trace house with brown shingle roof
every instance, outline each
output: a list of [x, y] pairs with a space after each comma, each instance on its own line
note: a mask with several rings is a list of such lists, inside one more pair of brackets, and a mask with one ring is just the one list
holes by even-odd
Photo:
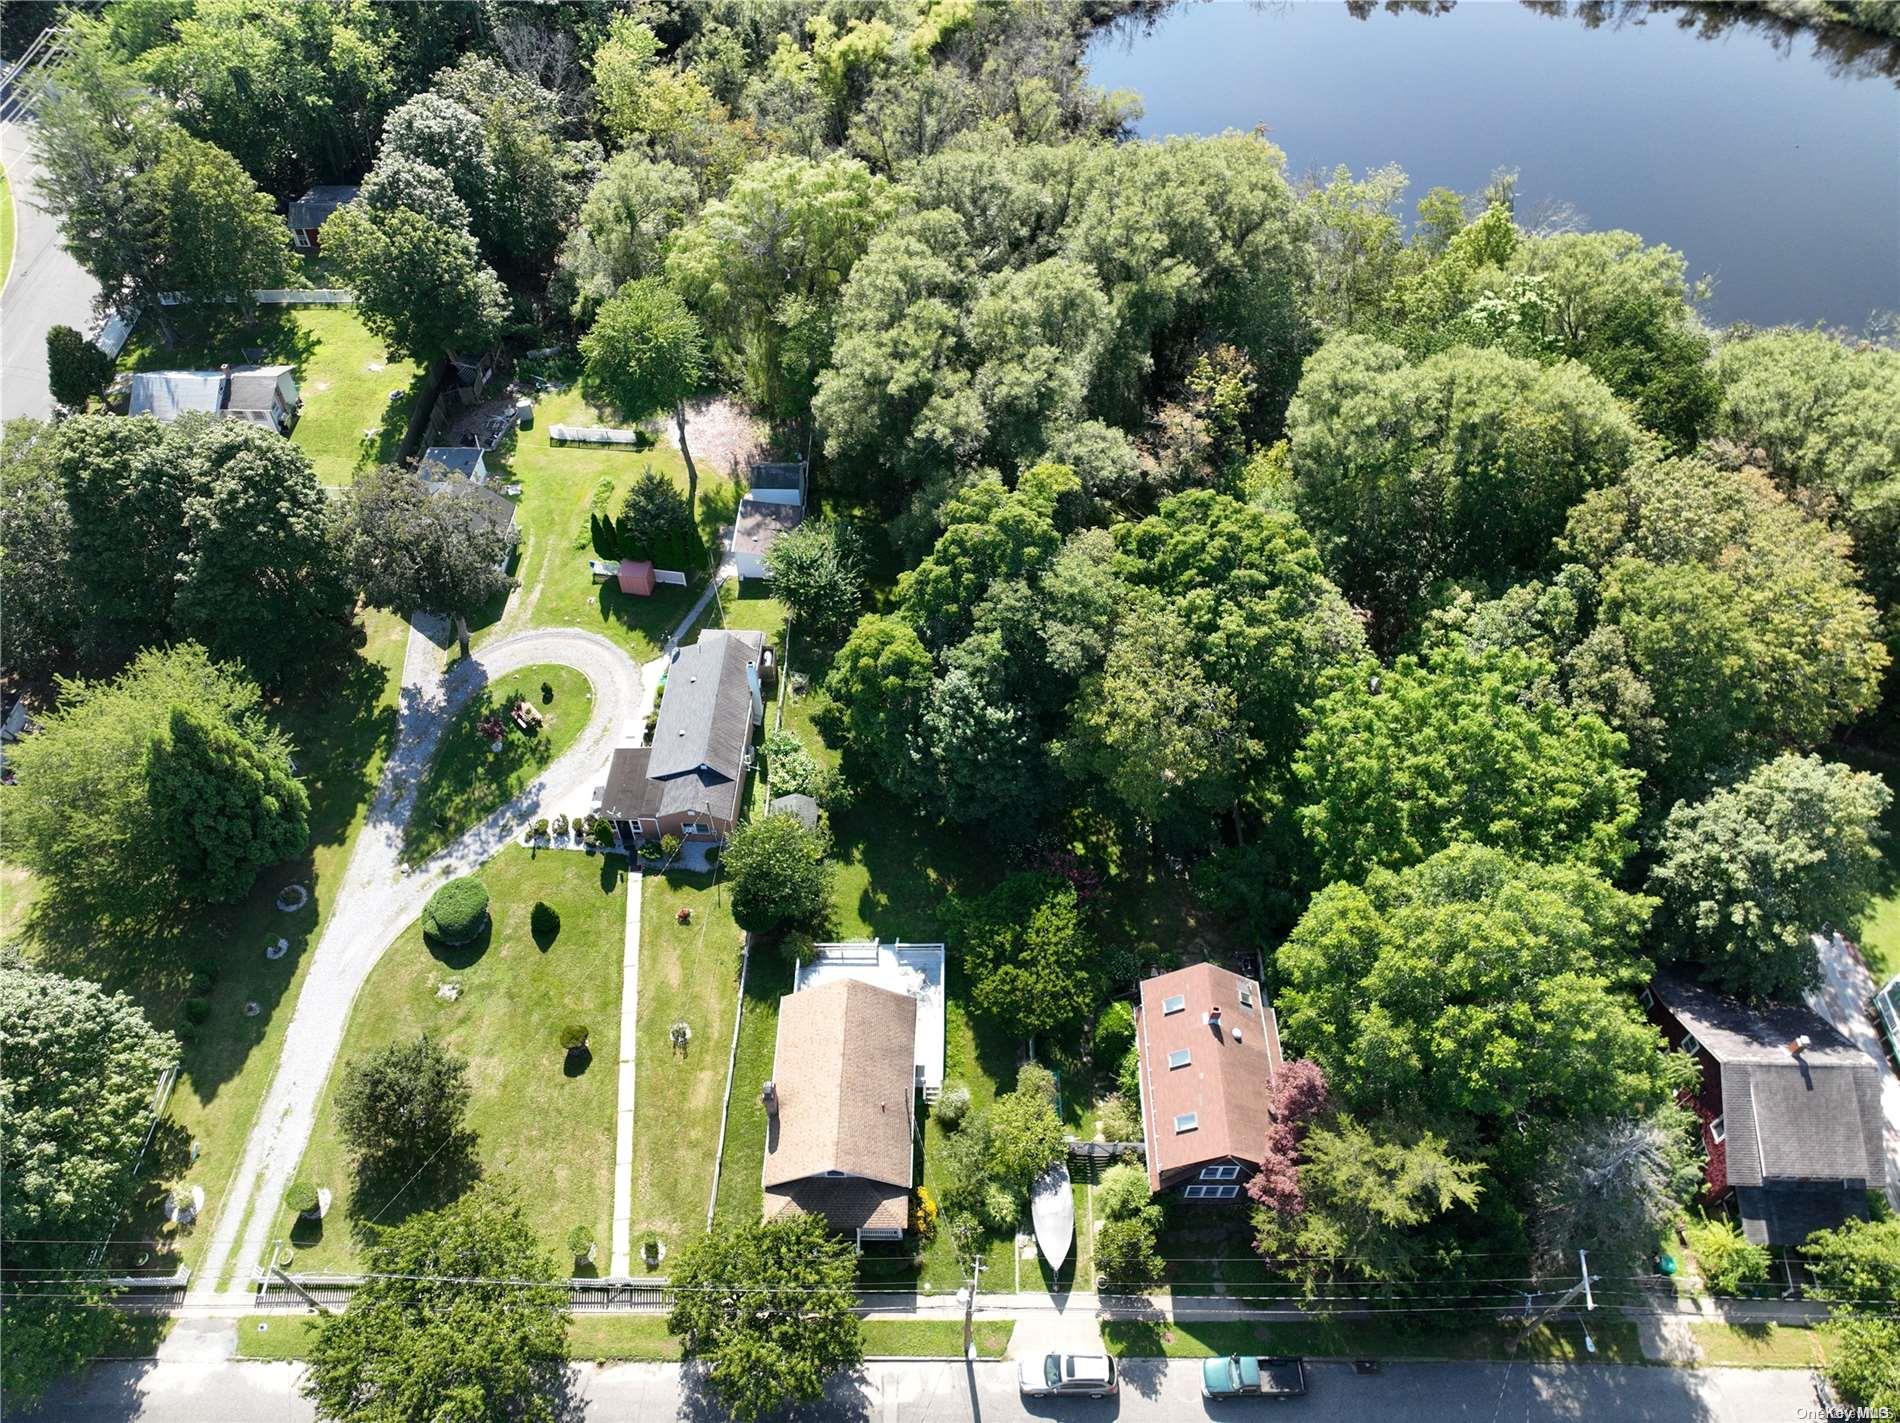
[[1153, 977], [1141, 983], [1137, 1017], [1140, 1090], [1149, 1181], [1152, 1192], [1176, 1191], [1182, 1200], [1211, 1202], [1239, 1199], [1246, 1179], [1258, 1169], [1269, 1122], [1273, 1079], [1281, 1060], [1276, 1018], [1257, 981], [1208, 962]]
[[780, 999], [773, 1076], [763, 1091], [768, 1127], [763, 1170], [763, 1215], [768, 1221], [797, 1210], [823, 1217], [834, 1230], [863, 1240], [901, 1238], [908, 1224], [914, 1160], [916, 998], [847, 977], [793, 993]]

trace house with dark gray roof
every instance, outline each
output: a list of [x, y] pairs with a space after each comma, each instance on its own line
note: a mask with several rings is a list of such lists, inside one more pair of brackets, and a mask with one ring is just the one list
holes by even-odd
[[486, 484], [487, 476], [483, 449], [473, 446], [454, 447], [428, 447], [422, 455], [417, 467], [426, 479], [443, 479], [458, 475], [476, 484]]
[[290, 203], [287, 218], [294, 245], [300, 249], [315, 251], [319, 244], [319, 231], [324, 221], [339, 208], [356, 200], [360, 189], [352, 185], [321, 185], [313, 187]]
[[1771, 1247], [1798, 1247], [1811, 1233], [1867, 1214], [1867, 1192], [1886, 1188], [1880, 1064], [1807, 1006], [1782, 1003], [1751, 1005], [1711, 990], [1676, 972], [1661, 974], [1639, 995], [1650, 1018], [1660, 1026], [1671, 1049], [1691, 1055], [1701, 1068], [1701, 1082], [1690, 1104], [1700, 1120], [1708, 1159], [1706, 1197], [1732, 1207], [1748, 1240]]
[[690, 840], [724, 841], [739, 820], [746, 772], [752, 761], [752, 733], [764, 718], [759, 671], [764, 651], [763, 637], [757, 631], [709, 629], [692, 645], [674, 652], [650, 744], [615, 751], [598, 812], [616, 823], [623, 841], [651, 840], [671, 833]]
[[287, 435], [302, 405], [298, 387], [290, 365], [226, 365], [216, 370], [138, 372], [130, 378], [128, 412], [132, 415], [149, 415], [166, 423], [191, 412], [242, 420]]

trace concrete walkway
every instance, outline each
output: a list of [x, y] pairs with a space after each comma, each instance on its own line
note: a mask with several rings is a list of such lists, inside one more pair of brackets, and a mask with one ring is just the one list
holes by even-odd
[[610, 1275], [619, 1279], [631, 1274], [633, 1139], [636, 1079], [637, 1017], [643, 874], [636, 857], [631, 857], [628, 877], [622, 995], [619, 1031], [618, 1095]]
[[12, 274], [0, 274], [5, 286], [0, 295], [0, 418], [7, 420], [22, 416], [44, 419], [52, 415], [45, 341], [48, 330], [59, 323], [87, 333], [92, 329], [98, 285], [61, 246], [56, 221], [35, 206], [40, 170], [31, 153], [32, 126], [17, 122], [0, 123], [0, 159], [7, 171], [16, 221]]
[[[261, 1263], [282, 1220], [276, 1207], [303, 1153], [356, 996], [387, 945], [420, 913], [429, 896], [444, 879], [473, 871], [514, 840], [519, 826], [542, 806], [586, 793], [612, 749], [640, 730], [641, 674], [624, 650], [599, 634], [573, 629], [535, 629], [491, 643], [444, 674], [442, 662], [451, 636], [440, 619], [417, 617], [406, 654], [396, 743], [348, 864], [285, 1035], [283, 1049], [236, 1174], [216, 1210], [213, 1238], [186, 1302], [241, 1302], [250, 1270]], [[403, 862], [403, 836], [419, 783], [446, 727], [483, 685], [523, 666], [546, 662], [568, 665], [586, 676], [594, 692], [594, 717], [573, 746], [509, 803], [419, 867]], [[231, 1293], [220, 1293], [227, 1269], [236, 1269]]]

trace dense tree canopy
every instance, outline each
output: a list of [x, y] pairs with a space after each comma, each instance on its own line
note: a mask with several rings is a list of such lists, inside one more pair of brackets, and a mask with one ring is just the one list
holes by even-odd
[[1430, 651], [1423, 661], [1407, 656], [1385, 669], [1368, 662], [1338, 671], [1312, 710], [1311, 728], [1294, 762], [1308, 798], [1298, 817], [1329, 878], [1356, 879], [1375, 866], [1402, 869], [1461, 839], [1491, 845], [1524, 857], [1549, 862], [1572, 860], [1611, 874], [1633, 848], [1638, 774], [1621, 766], [1626, 740], [1590, 712], [1573, 710], [1540, 687], [1551, 676], [1551, 666], [1517, 650], [1481, 650], [1464, 645]]
[[985, 895], [956, 901], [952, 908], [960, 948], [972, 985], [972, 1001], [978, 1011], [1029, 1037], [1079, 1023], [1094, 1006], [1094, 940], [1081, 911], [1073, 884], [1053, 875], [1032, 872], [1013, 875]]
[[1498, 578], [1538, 569], [1577, 498], [1612, 481], [1642, 448], [1645, 437], [1606, 387], [1574, 363], [1547, 368], [1491, 349], [1452, 348], [1414, 363], [1399, 349], [1360, 336], [1333, 340], [1307, 362], [1287, 419], [1298, 508], [1319, 539], [1329, 570], [1349, 597], [1373, 611], [1379, 641], [1391, 646], [1416, 616], [1419, 602], [1439, 578]]
[[464, 656], [469, 646], [467, 618], [514, 585], [503, 566], [513, 545], [513, 531], [497, 524], [491, 496], [455, 479], [434, 492], [410, 472], [391, 466], [359, 478], [351, 488], [342, 536], [353, 574], [367, 603], [406, 615], [422, 609], [454, 617]]
[[[368, 1246], [365, 1263], [369, 1279], [352, 1293], [347, 1308], [322, 1318], [312, 1343], [304, 1391], [324, 1416], [342, 1423], [392, 1423], [398, 1419], [504, 1419], [514, 1423], [553, 1423], [560, 1415], [568, 1355], [566, 1294], [528, 1216], [512, 1200], [479, 1191], [439, 1211], [416, 1215], [379, 1233]], [[473, 1289], [469, 1279], [503, 1281], [507, 1284]]]
[[1648, 1114], [1666, 1100], [1678, 1069], [1657, 1051], [1658, 1033], [1644, 1020], [1633, 993], [1649, 969], [1634, 953], [1654, 902], [1616, 890], [1581, 864], [1537, 865], [1495, 849], [1458, 845], [1399, 872], [1375, 868], [1361, 884], [1336, 883], [1319, 892], [1276, 958], [1283, 981], [1275, 1002], [1287, 1048], [1321, 1063], [1342, 1106], [1477, 1130], [1511, 1160], [1513, 1177], [1531, 1167], [1524, 1151], [1541, 1149], [1563, 1122]]
[[7, 858], [37, 872], [58, 904], [93, 922], [139, 924], [170, 915], [183, 903], [240, 898], [261, 869], [301, 850], [307, 838], [308, 797], [291, 772], [289, 743], [261, 714], [258, 688], [233, 667], [215, 662], [195, 643], [167, 650], [147, 650], [111, 682], [61, 681], [59, 704], [39, 715], [41, 730], [8, 750], [8, 762], [20, 779], [9, 800]]
[[72, 552], [74, 527], [55, 455], [54, 428], [32, 419], [9, 420], [0, 436], [0, 597], [6, 608], [6, 635], [3, 642], [4, 670], [15, 677], [42, 678], [67, 665], [93, 641]]
[[0, 1386], [12, 1407], [32, 1401], [54, 1377], [91, 1359], [114, 1334], [112, 1316], [90, 1264], [94, 1243], [115, 1231], [133, 1183], [131, 1168], [149, 1125], [159, 1074], [177, 1061], [177, 1042], [154, 1029], [129, 997], [25, 964], [9, 950], [0, 950], [0, 1020], [7, 1024], [0, 1064], [0, 1152], [8, 1166], [0, 1176], [0, 1241], [8, 1266], [7, 1345]]
[[734, 831], [724, 855], [725, 873], [729, 881], [733, 916], [741, 928], [755, 932], [769, 932], [790, 926], [820, 927], [830, 906], [831, 875], [823, 839], [791, 814], [774, 814], [746, 822]]
[[411, 1041], [396, 1043], [344, 1064], [336, 1094], [336, 1125], [364, 1185], [384, 1193], [414, 1184], [425, 1200], [429, 1191], [456, 1185], [469, 1174], [475, 1137], [464, 1121], [472, 1089], [467, 1079], [468, 1059], [444, 1048], [424, 1032]]
[[697, 473], [688, 444], [684, 402], [696, 391], [705, 374], [705, 348], [699, 323], [673, 289], [657, 277], [629, 282], [603, 304], [581, 345], [590, 392], [636, 422], [658, 411], [674, 415], [681, 452], [688, 469], [688, 512], [696, 506]]

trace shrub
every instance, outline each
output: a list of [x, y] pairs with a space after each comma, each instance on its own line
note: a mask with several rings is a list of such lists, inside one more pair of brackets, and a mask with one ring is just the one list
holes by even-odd
[[595, 1236], [587, 1225], [576, 1225], [567, 1234], [567, 1243], [570, 1253], [577, 1261], [589, 1258], [595, 1246]]
[[1115, 1092], [1100, 1100], [1097, 1105], [1097, 1116], [1106, 1140], [1121, 1142], [1134, 1142], [1143, 1140], [1142, 1122], [1136, 1099], [1123, 1096], [1120, 1092]]
[[1105, 1221], [1097, 1233], [1094, 1256], [1097, 1273], [1110, 1284], [1128, 1287], [1146, 1286], [1158, 1282], [1165, 1267], [1156, 1250], [1156, 1233], [1161, 1220], [1159, 1207], [1147, 1204], [1132, 1215]]
[[667, 833], [662, 838], [660, 844], [662, 854], [666, 859], [671, 860], [679, 855], [684, 845], [684, 839], [677, 833]]
[[1887, 1215], [1874, 1219], [1850, 1219], [1837, 1229], [1815, 1231], [1800, 1250], [1811, 1275], [1810, 1298], [1900, 1303], [1900, 1218]]
[[421, 918], [424, 934], [450, 945], [464, 944], [475, 938], [488, 921], [489, 894], [481, 880], [473, 876], [462, 876], [447, 881], [431, 897]]
[[1018, 1072], [1015, 1091], [1040, 1097], [1054, 1109], [1059, 1103], [1059, 1091], [1056, 1076], [1050, 1069], [1033, 1061], [1023, 1065]]
[[546, 817], [535, 819], [531, 828], [531, 832], [535, 838], [547, 838], [550, 831], [550, 823]]
[[764, 744], [771, 791], [774, 796], [790, 794], [814, 794], [821, 780], [820, 767], [796, 736], [783, 729], [769, 733]]
[[308, 1216], [317, 1211], [320, 1204], [320, 1197], [316, 1188], [306, 1180], [298, 1179], [289, 1185], [285, 1194], [285, 1207], [291, 1212], [299, 1216]]
[[926, 1243], [933, 1238], [937, 1228], [939, 1209], [936, 1199], [928, 1187], [920, 1185], [916, 1190], [912, 1204], [910, 1223], [911, 1230], [920, 1243]]
[[1025, 1197], [1038, 1175], [1062, 1159], [1066, 1149], [1066, 1136], [1062, 1124], [1048, 1099], [1029, 1087], [1021, 1087], [996, 1099], [988, 1114], [990, 1141], [989, 1166], [992, 1177]]
[[1098, 1213], [1108, 1220], [1132, 1218], [1150, 1204], [1151, 1194], [1147, 1176], [1141, 1168], [1128, 1164], [1121, 1164], [1109, 1168], [1102, 1176], [1097, 1190], [1096, 1205]]
[[1688, 1226], [1685, 1231], [1690, 1247], [1694, 1251], [1706, 1282], [1717, 1294], [1735, 1294], [1744, 1283], [1766, 1280], [1771, 1262], [1767, 1250], [1748, 1241], [1732, 1223], [1724, 1219], [1703, 1219]]
[[961, 1083], [945, 1083], [933, 1110], [937, 1119], [948, 1131], [955, 1131], [961, 1126], [968, 1114], [971, 1106], [971, 1096], [969, 1088]]
[[550, 682], [544, 680], [541, 685], [541, 699], [544, 704], [551, 704], [555, 698], [554, 690]]
[[531, 912], [531, 933], [536, 941], [543, 944], [551, 942], [558, 936], [561, 926], [561, 920], [557, 910], [545, 902], [536, 902]]
[[1012, 1229], [1020, 1222], [1021, 1206], [1019, 1198], [1004, 1185], [992, 1182], [985, 1185], [982, 1189], [978, 1204], [982, 1218], [991, 1229], [999, 1232]]
[[206, 998], [194, 996], [186, 999], [182, 1007], [182, 1013], [188, 1023], [198, 1025], [205, 1022], [210, 1012], [210, 1006]]
[[614, 842], [614, 830], [611, 822], [600, 816], [592, 816], [588, 824], [588, 835], [591, 842], [595, 847], [603, 849], [611, 847]]
[[1117, 1070], [1117, 1089], [1126, 1101], [1138, 1102], [1140, 1098], [1139, 1065], [1139, 1045], [1131, 1045], [1125, 1053]]
[[566, 838], [569, 824], [568, 817], [563, 813], [554, 817], [552, 824], [552, 832], [555, 838]]
[[54, 397], [61, 405], [77, 409], [83, 407], [91, 397], [100, 393], [114, 372], [115, 360], [71, 326], [55, 325], [48, 330], [46, 338], [49, 386]]
[[641, 858], [648, 861], [656, 861], [660, 858], [661, 852], [660, 846], [651, 840], [646, 840], [639, 845], [638, 852]]
[[1115, 1000], [1107, 1005], [1097, 1019], [1094, 1036], [1094, 1055], [1097, 1062], [1105, 1064], [1118, 1063], [1135, 1041], [1135, 1019], [1132, 1005], [1127, 1000]]
[[190, 981], [191, 994], [201, 997], [210, 993], [215, 985], [216, 976], [200, 968], [193, 971]]
[[569, 1052], [574, 1052], [586, 1047], [589, 1035], [589, 1028], [583, 1024], [569, 1024], [561, 1028], [559, 1038], [561, 1046]]

